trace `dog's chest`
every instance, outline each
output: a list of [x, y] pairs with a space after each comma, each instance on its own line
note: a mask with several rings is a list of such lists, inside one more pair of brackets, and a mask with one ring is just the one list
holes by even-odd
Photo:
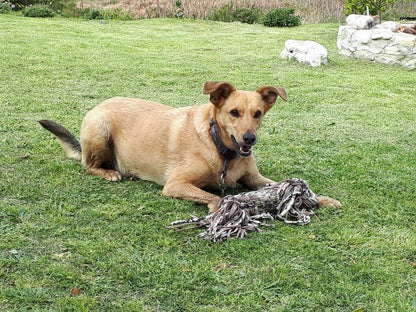
[[223, 161], [221, 165], [219, 172], [218, 179], [219, 184], [224, 184], [229, 187], [235, 187], [237, 183], [245, 173], [245, 167], [244, 162], [243, 162], [239, 159], [235, 159], [233, 160], [229, 160], [227, 165], [225, 167]]

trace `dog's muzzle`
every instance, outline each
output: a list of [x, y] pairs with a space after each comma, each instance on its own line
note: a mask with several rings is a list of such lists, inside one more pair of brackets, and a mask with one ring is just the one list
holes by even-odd
[[250, 155], [252, 146], [255, 145], [256, 141], [256, 135], [252, 133], [248, 132], [243, 135], [243, 141], [241, 142], [237, 142], [236, 138], [232, 134], [231, 137], [232, 141], [236, 150], [240, 156], [245, 157], [251, 156]]

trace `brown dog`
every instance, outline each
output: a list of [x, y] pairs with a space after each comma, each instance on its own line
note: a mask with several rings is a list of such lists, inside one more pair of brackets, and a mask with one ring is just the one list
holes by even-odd
[[[100, 176], [106, 180], [119, 181], [124, 176], [134, 176], [164, 185], [163, 194], [170, 197], [182, 198], [207, 205], [211, 213], [217, 209], [221, 198], [202, 189], [205, 188], [217, 189], [226, 186], [234, 187], [237, 182], [252, 190], [260, 188], [274, 182], [265, 178], [258, 172], [251, 149], [257, 140], [256, 133], [264, 115], [274, 104], [278, 96], [287, 101], [286, 91], [280, 87], [265, 86], [253, 91], [237, 91], [230, 83], [205, 82], [203, 93], [210, 95], [210, 103], [204, 105], [179, 108], [173, 108], [157, 103], [139, 99], [125, 98], [110, 98], [86, 114], [81, 127], [80, 142], [62, 126], [54, 122], [46, 120], [39, 121], [42, 126], [56, 135], [69, 157], [80, 160], [86, 168], [87, 173]], [[320, 205], [340, 206], [338, 201], [325, 197], [318, 197]]]

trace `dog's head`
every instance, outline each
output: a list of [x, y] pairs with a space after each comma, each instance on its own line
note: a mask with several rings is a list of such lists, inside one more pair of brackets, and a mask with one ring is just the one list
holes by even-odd
[[255, 91], [246, 91], [236, 90], [231, 84], [222, 82], [206, 82], [203, 89], [204, 94], [209, 94], [211, 103], [214, 105], [214, 119], [217, 125], [220, 136], [226, 146], [234, 148], [241, 156], [246, 157], [250, 155], [252, 146], [257, 142], [257, 131], [265, 114], [275, 103], [278, 96], [286, 101], [287, 97], [285, 89], [281, 87], [265, 86], [261, 87]]

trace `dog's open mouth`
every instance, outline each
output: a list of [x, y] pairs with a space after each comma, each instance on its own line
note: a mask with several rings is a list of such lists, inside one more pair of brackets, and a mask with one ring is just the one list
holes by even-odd
[[249, 145], [244, 143], [239, 144], [233, 135], [231, 135], [231, 138], [235, 148], [240, 156], [244, 157], [248, 157], [251, 153], [251, 149], [253, 145]]

